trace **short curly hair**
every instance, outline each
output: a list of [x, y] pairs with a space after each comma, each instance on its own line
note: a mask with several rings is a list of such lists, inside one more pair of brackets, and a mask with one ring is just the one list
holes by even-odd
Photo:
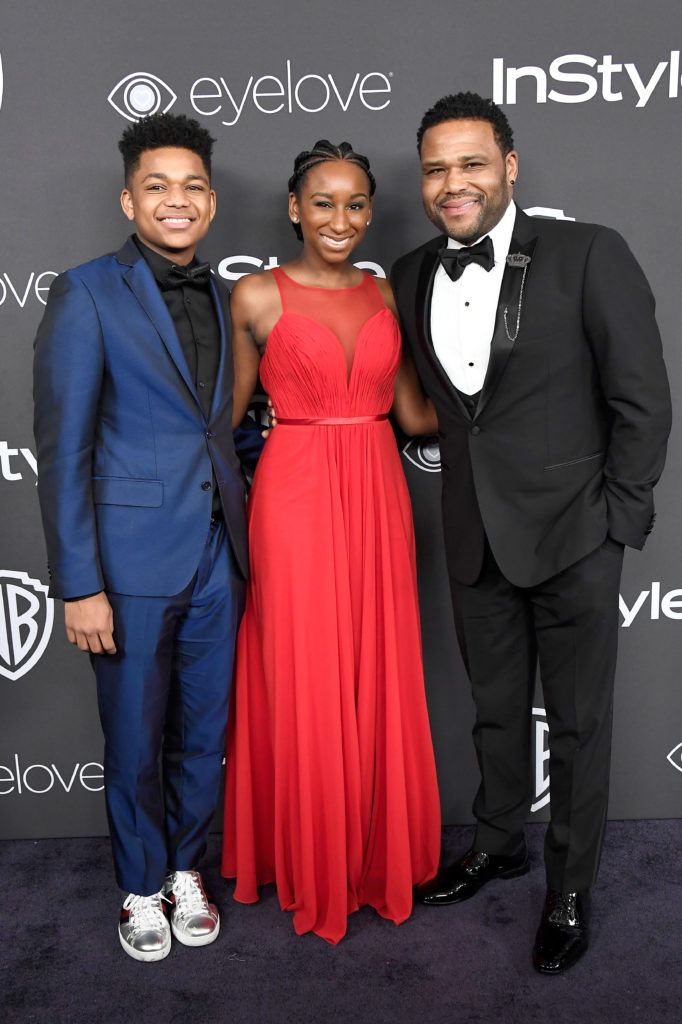
[[[294, 162], [294, 170], [288, 182], [289, 193], [294, 193], [299, 199], [301, 185], [308, 172], [315, 166], [330, 161], [348, 161], [360, 167], [365, 173], [369, 182], [369, 192], [370, 198], [374, 195], [376, 188], [376, 181], [370, 169], [370, 164], [367, 157], [355, 151], [350, 143], [345, 141], [336, 145], [323, 138], [317, 141], [311, 150], [304, 150], [297, 155]], [[303, 234], [299, 223], [293, 223], [294, 232], [299, 240], [303, 241]]]
[[420, 153], [423, 137], [428, 129], [449, 120], [477, 120], [486, 121], [491, 124], [495, 139], [504, 157], [515, 148], [512, 130], [505, 113], [490, 99], [485, 99], [475, 92], [460, 92], [442, 97], [425, 113], [417, 132], [417, 147]]
[[168, 147], [174, 147], [188, 149], [199, 156], [210, 180], [212, 148], [215, 141], [208, 131], [195, 120], [182, 115], [159, 113], [142, 118], [125, 129], [118, 144], [119, 149], [123, 157], [125, 180], [129, 181], [131, 175], [137, 169], [142, 153], [149, 150]]

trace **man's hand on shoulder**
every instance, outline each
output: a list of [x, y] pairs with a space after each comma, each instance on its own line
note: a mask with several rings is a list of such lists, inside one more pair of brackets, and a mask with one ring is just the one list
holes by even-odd
[[116, 654], [116, 648], [113, 637], [113, 612], [105, 593], [101, 592], [82, 599], [66, 602], [64, 606], [66, 634], [69, 642], [78, 646], [81, 651], [97, 654]]

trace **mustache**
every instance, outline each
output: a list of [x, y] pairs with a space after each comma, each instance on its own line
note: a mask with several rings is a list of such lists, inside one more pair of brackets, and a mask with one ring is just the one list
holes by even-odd
[[459, 200], [472, 199], [478, 201], [480, 200], [480, 195], [476, 193], [456, 192], [458, 193], [447, 193], [438, 203], [439, 208], [452, 200]]

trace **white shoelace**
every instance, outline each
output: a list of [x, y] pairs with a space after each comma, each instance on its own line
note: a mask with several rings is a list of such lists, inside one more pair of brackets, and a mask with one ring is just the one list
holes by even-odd
[[175, 915], [181, 919], [191, 915], [203, 913], [210, 914], [208, 901], [203, 889], [198, 873], [194, 871], [178, 871], [175, 875], [172, 891], [176, 899]]
[[129, 894], [123, 905], [123, 909], [130, 911], [130, 920], [132, 934], [147, 930], [164, 930], [167, 926], [167, 920], [162, 909], [162, 892], [148, 896]]

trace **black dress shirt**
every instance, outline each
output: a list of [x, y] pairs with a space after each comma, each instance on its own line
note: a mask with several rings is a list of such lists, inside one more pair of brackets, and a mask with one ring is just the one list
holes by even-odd
[[[152, 272], [174, 323], [189, 370], [196, 387], [200, 403], [205, 416], [209, 417], [220, 357], [220, 330], [209, 282], [202, 286], [183, 284], [167, 285], [167, 275], [174, 263], [152, 250], [134, 236], [136, 244]], [[198, 263], [195, 257], [189, 264], [190, 269]]]

